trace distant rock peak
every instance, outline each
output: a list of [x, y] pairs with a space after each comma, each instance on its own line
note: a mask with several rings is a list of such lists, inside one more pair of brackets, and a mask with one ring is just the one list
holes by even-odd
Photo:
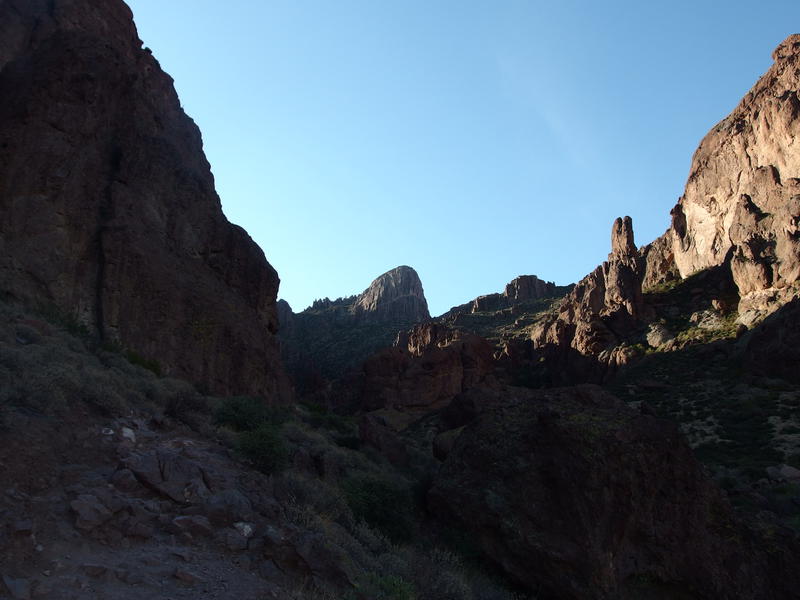
[[556, 285], [552, 282], [547, 282], [540, 279], [535, 275], [520, 275], [507, 284], [504, 291], [503, 296], [513, 303], [523, 302], [553, 296], [556, 292]]
[[364, 292], [357, 297], [353, 305], [353, 313], [361, 317], [373, 320], [399, 320], [422, 321], [430, 319], [427, 303], [421, 281], [416, 271], [408, 266], [399, 266], [377, 277]]

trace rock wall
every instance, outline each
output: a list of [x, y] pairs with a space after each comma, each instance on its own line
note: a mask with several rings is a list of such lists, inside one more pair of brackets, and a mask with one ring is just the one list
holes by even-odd
[[800, 34], [787, 37], [773, 53], [774, 63], [731, 113], [711, 130], [702, 141], [694, 156], [684, 194], [672, 211], [672, 225], [665, 235], [671, 248], [677, 269], [684, 278], [699, 270], [730, 260], [734, 278], [742, 297], [740, 312], [765, 309], [770, 302], [795, 295], [800, 270], [800, 156], [796, 149], [800, 134]]
[[274, 335], [277, 329], [275, 303], [279, 278], [260, 250], [243, 229], [229, 223], [223, 215], [198, 128], [182, 109], [171, 80], [138, 38], [129, 8], [121, 0], [9, 0], [0, 4], [0, 247], [0, 286], [7, 297], [30, 304], [51, 306], [78, 319], [103, 340], [115, 342], [159, 363], [167, 373], [202, 383], [213, 393], [260, 393], [275, 401], [286, 400], [291, 392], [280, 363]]

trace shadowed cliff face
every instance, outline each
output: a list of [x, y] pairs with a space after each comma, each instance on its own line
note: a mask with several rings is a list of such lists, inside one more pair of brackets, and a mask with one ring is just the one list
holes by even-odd
[[164, 73], [148, 50], [142, 49], [128, 7], [120, 0], [12, 0], [0, 4], [0, 235], [0, 285], [7, 296], [35, 305], [49, 305], [75, 317], [103, 340], [116, 342], [160, 364], [168, 373], [200, 382], [215, 393], [261, 393], [276, 401], [288, 398], [289, 388], [281, 367], [274, 337], [277, 327], [275, 304], [279, 278], [258, 247], [242, 229], [229, 223], [223, 215], [198, 128], [183, 112], [169, 76]]

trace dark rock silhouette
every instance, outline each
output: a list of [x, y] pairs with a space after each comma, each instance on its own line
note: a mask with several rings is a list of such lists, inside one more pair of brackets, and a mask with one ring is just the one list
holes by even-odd
[[102, 340], [119, 344], [159, 364], [165, 372], [201, 383], [215, 393], [259, 393], [276, 402], [289, 399], [289, 385], [281, 367], [275, 336], [277, 325], [275, 302], [280, 279], [247, 233], [224, 218], [198, 128], [182, 109], [170, 79], [138, 38], [129, 8], [119, 0], [77, 2], [12, 0], [0, 4], [0, 234], [0, 284], [6, 296], [31, 304], [52, 306], [83, 324]]

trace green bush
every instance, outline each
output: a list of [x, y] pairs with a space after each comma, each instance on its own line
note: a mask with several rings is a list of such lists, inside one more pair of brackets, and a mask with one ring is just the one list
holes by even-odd
[[251, 460], [257, 469], [267, 474], [276, 473], [286, 468], [288, 464], [288, 452], [285, 442], [280, 434], [278, 426], [270, 423], [264, 423], [256, 429], [242, 432], [239, 436], [238, 443], [238, 448], [242, 455]]
[[237, 431], [254, 431], [264, 424], [278, 424], [286, 419], [276, 411], [269, 407], [261, 397], [230, 397], [223, 400], [215, 413], [215, 421], [217, 425], [227, 426]]
[[356, 519], [361, 520], [381, 531], [394, 541], [406, 541], [411, 538], [413, 518], [412, 510], [413, 500], [409, 487], [388, 477], [370, 474], [360, 474], [349, 477], [342, 482], [341, 488], [348, 504]]
[[370, 598], [377, 600], [414, 600], [416, 598], [413, 585], [400, 577], [392, 575], [385, 575], [369, 574], [367, 584], [362, 592]]

